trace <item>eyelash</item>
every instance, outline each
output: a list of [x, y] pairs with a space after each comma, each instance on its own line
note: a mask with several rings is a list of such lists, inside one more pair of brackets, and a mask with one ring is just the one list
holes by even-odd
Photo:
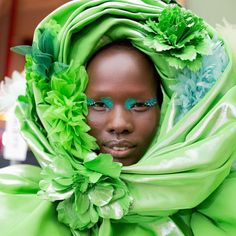
[[[153, 98], [143, 102], [135, 102], [131, 105], [128, 108], [125, 104], [126, 109], [129, 110], [133, 110], [139, 112], [145, 111], [149, 109], [151, 107], [155, 105], [156, 105], [157, 102], [155, 98]], [[89, 107], [93, 107], [95, 111], [104, 111], [112, 109], [113, 104], [112, 103], [108, 103], [107, 99], [104, 100], [107, 102], [99, 101], [95, 101], [94, 99], [88, 98], [87, 103]], [[109, 104], [106, 104], [107, 103]]]
[[104, 102], [100, 101], [97, 101], [95, 102], [91, 105], [89, 105], [97, 109], [110, 109], [108, 107]]
[[134, 104], [133, 104], [131, 108], [127, 110], [142, 111], [146, 110], [151, 107], [149, 106], [144, 102], [138, 102]]
[[156, 98], [152, 98], [147, 100], [144, 102], [139, 102], [135, 99], [134, 98], [130, 98], [125, 101], [125, 108], [129, 110], [134, 109], [132, 110], [139, 111], [145, 111], [149, 108], [155, 106], [157, 104], [157, 100]]
[[92, 107], [96, 110], [99, 111], [103, 111], [108, 109], [112, 109], [113, 105], [112, 100], [109, 98], [101, 98], [101, 101], [95, 101], [94, 99], [88, 98], [87, 101], [88, 106]]

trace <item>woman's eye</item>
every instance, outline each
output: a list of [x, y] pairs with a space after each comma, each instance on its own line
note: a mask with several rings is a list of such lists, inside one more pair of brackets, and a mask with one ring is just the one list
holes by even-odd
[[89, 107], [96, 111], [106, 111], [112, 109], [113, 106], [113, 102], [111, 98], [109, 97], [102, 97], [101, 99], [97, 100], [97, 101], [92, 98], [87, 98], [87, 103]]
[[138, 102], [134, 104], [131, 109], [135, 111], [145, 111], [149, 109], [149, 106], [143, 102]]
[[149, 110], [149, 108], [150, 108], [156, 105], [157, 104], [157, 100], [156, 98], [152, 98], [148, 99], [147, 100], [142, 102], [138, 101], [134, 98], [128, 98], [125, 102], [125, 107], [127, 110], [131, 110], [139, 112], [143, 112]]
[[95, 102], [91, 105], [89, 106], [92, 107], [94, 110], [99, 111], [106, 111], [108, 108], [105, 103], [100, 101], [97, 101]]

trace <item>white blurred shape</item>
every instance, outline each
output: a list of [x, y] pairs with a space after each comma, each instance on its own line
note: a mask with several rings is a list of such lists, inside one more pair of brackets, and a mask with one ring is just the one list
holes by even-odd
[[9, 160], [13, 163], [19, 161], [23, 161], [26, 159], [27, 151], [27, 144], [23, 139], [20, 133], [20, 126], [18, 121], [15, 115], [15, 109], [17, 101], [18, 96], [26, 94], [25, 93], [26, 88], [26, 84], [25, 77], [20, 73], [15, 70], [12, 74], [12, 78], [6, 77], [4, 81], [0, 85], [0, 112], [4, 112], [6, 116], [6, 122], [3, 140], [4, 149], [3, 150], [3, 157]]
[[25, 94], [26, 86], [26, 82], [24, 76], [20, 73], [16, 71], [15, 70], [12, 74], [12, 78], [6, 77], [5, 76], [5, 80], [0, 83], [0, 111], [6, 111], [15, 105], [16, 102], [19, 95], [23, 95]]

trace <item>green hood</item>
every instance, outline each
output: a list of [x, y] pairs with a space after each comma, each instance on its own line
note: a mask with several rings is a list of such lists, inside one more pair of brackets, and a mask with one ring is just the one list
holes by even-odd
[[[128, 236], [133, 222], [143, 224], [136, 235], [152, 235], [149, 230], [158, 235], [184, 235], [170, 217], [179, 210], [194, 208], [206, 199], [223, 181], [229, 173], [235, 157], [236, 119], [236, 71], [230, 48], [217, 32], [198, 17], [174, 4], [168, 4], [161, 1], [122, 0], [116, 1], [95, 0], [91, 1], [79, 1], [75, 0], [64, 5], [53, 12], [42, 21], [36, 29], [32, 48], [28, 47], [19, 47], [15, 49], [26, 55], [27, 93], [18, 106], [17, 114], [22, 126], [22, 132], [42, 167], [39, 195], [51, 201], [60, 201], [57, 208], [59, 221], [69, 226], [74, 235], [88, 235], [112, 235], [112, 229]], [[112, 162], [112, 158], [107, 154], [96, 155], [93, 151], [97, 146], [94, 138], [88, 135], [89, 128], [86, 123], [87, 107], [84, 91], [87, 83], [86, 63], [96, 51], [107, 44], [120, 39], [129, 39], [133, 45], [150, 57], [160, 75], [164, 97], [161, 122], [158, 132], [150, 148], [139, 162], [131, 166], [124, 167]], [[161, 227], [174, 226], [172, 234], [161, 234]], [[151, 226], [149, 222], [156, 222], [156, 228]], [[127, 224], [123, 229], [118, 225]]]

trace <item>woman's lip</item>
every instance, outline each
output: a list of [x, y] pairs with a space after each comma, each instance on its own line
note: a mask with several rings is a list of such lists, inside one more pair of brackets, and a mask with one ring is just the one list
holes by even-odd
[[103, 151], [104, 149], [105, 153], [107, 153], [111, 154], [113, 157], [114, 158], [122, 158], [126, 157], [132, 152], [133, 152], [134, 147], [109, 147], [104, 145], [103, 147]]
[[128, 140], [120, 139], [122, 140], [113, 139], [115, 140], [110, 140], [106, 142], [103, 143], [103, 146], [108, 148], [112, 149], [116, 148], [117, 149], [133, 148], [135, 145], [129, 141]]

